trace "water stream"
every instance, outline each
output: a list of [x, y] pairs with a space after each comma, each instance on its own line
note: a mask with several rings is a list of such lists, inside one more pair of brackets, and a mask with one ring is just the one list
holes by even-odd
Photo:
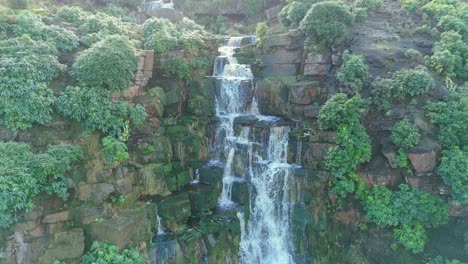
[[[274, 263], [283, 264], [294, 263], [292, 254], [293, 250], [290, 234], [290, 217], [291, 213], [290, 190], [292, 166], [287, 163], [287, 153], [290, 127], [291, 123], [276, 117], [261, 115], [254, 98], [254, 80], [250, 65], [239, 64], [234, 56], [236, 50], [244, 44], [251, 44], [254, 40], [250, 37], [233, 37], [227, 43], [219, 48], [219, 55], [216, 59], [214, 66], [213, 75], [218, 81], [216, 96], [216, 114], [219, 119], [219, 123], [215, 129], [212, 156], [213, 162], [220, 162], [224, 163], [223, 188], [217, 205], [224, 210], [236, 210], [241, 226], [241, 237], [239, 257], [240, 263]], [[248, 203], [241, 205], [233, 199], [233, 187], [247, 185], [249, 192]]]

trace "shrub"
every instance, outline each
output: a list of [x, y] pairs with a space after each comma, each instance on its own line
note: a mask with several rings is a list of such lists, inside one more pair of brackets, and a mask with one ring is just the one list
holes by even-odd
[[15, 9], [24, 9], [28, 8], [29, 4], [29, 0], [8, 0], [8, 4], [10, 8]]
[[387, 111], [391, 109], [391, 101], [396, 92], [394, 92], [395, 88], [394, 81], [391, 79], [377, 77], [371, 85], [372, 89], [371, 91], [372, 99], [373, 104], [380, 110]]
[[14, 131], [27, 129], [33, 126], [33, 124], [45, 124], [51, 120], [52, 106], [54, 99], [52, 92], [45, 83], [35, 83], [31, 81], [22, 80], [4, 77], [0, 77], [0, 92], [2, 96], [0, 98], [0, 124], [1, 124]]
[[419, 143], [420, 138], [420, 134], [417, 128], [416, 128], [409, 123], [408, 119], [404, 119], [398, 123], [392, 128], [391, 135], [392, 142], [398, 147], [400, 148], [407, 149], [411, 148], [415, 146]]
[[89, 250], [82, 258], [82, 264], [106, 263], [121, 264], [145, 264], [146, 262], [144, 258], [140, 255], [137, 249], [124, 249], [120, 254], [118, 247], [110, 243], [104, 242], [95, 241]]
[[32, 200], [38, 193], [43, 192], [53, 195], [55, 194], [65, 200], [68, 196], [67, 189], [71, 181], [63, 174], [70, 169], [71, 163], [79, 160], [82, 156], [81, 150], [77, 147], [66, 145], [49, 146], [45, 153], [33, 154], [29, 146], [25, 143], [9, 142], [0, 142], [0, 183], [0, 224], [0, 228], [7, 228], [18, 219], [17, 212], [21, 210], [30, 210], [33, 206]]
[[57, 99], [56, 107], [59, 113], [66, 117], [79, 121], [84, 128], [86, 133], [90, 133], [97, 130], [117, 137], [121, 136], [127, 125], [136, 126], [144, 122], [147, 116], [145, 110], [141, 105], [129, 104], [124, 102], [114, 103], [109, 99], [109, 93], [99, 88], [88, 88], [68, 87]]
[[410, 69], [398, 71], [393, 75], [393, 79], [395, 82], [395, 97], [398, 97], [402, 99], [408, 96], [415, 96], [424, 94], [434, 87], [435, 83], [434, 80], [424, 67], [419, 66], [414, 69]]
[[358, 124], [349, 126], [345, 124], [339, 126], [335, 138], [338, 146], [329, 149], [326, 157], [325, 166], [326, 169], [332, 172], [335, 177], [341, 177], [348, 173], [352, 172], [359, 164], [369, 161], [371, 157], [371, 145], [369, 136], [366, 134], [364, 126]]
[[353, 23], [353, 17], [345, 5], [339, 2], [329, 1], [325, 1], [313, 5], [300, 24], [300, 29], [305, 32], [306, 36], [315, 40], [324, 47], [329, 47], [335, 45], [345, 36], [349, 26]]
[[382, 0], [358, 0], [355, 2], [355, 6], [359, 8], [364, 8], [370, 11], [375, 11], [383, 7], [384, 3], [384, 1]]
[[42, 22], [41, 18], [31, 13], [27, 12], [17, 17], [16, 26], [15, 24], [14, 31], [17, 36], [22, 36], [28, 34], [32, 39], [40, 41], [45, 41], [53, 43], [59, 50], [64, 51], [71, 51], [77, 48], [78, 44], [78, 38], [72, 31], [53, 25], [47, 25]]
[[261, 38], [265, 37], [268, 31], [268, 27], [266, 23], [264, 22], [259, 22], [261, 23], [257, 23], [256, 30], [256, 34], [257, 38]]
[[467, 92], [468, 86], [466, 85], [458, 88], [459, 90], [452, 93], [445, 101], [436, 103], [428, 102], [425, 107], [427, 111], [426, 114], [431, 120], [433, 122], [437, 124], [439, 128], [438, 138], [445, 147], [457, 146], [461, 147], [468, 145], [468, 134], [465, 132], [468, 131], [468, 112], [468, 99]]
[[463, 20], [464, 19], [456, 16], [448, 15], [447, 16], [443, 16], [439, 21], [437, 25], [442, 31], [446, 32], [451, 31], [459, 33], [465, 41], [465, 43], [468, 38], [468, 24]]
[[451, 196], [459, 203], [464, 204], [468, 204], [468, 148], [464, 147], [463, 150], [456, 146], [443, 151], [443, 155], [440, 166], [438, 167], [437, 172], [442, 178], [447, 185], [451, 187]]
[[136, 71], [137, 65], [135, 50], [128, 38], [120, 36], [111, 36], [95, 44], [90, 48], [79, 53], [73, 65], [73, 73], [80, 85], [94, 87], [100, 86], [112, 91], [125, 89], [130, 85], [133, 74]]
[[363, 56], [359, 55], [352, 55], [346, 50], [343, 55], [343, 65], [339, 70], [337, 74], [337, 78], [340, 83], [349, 88], [356, 94], [359, 94], [362, 89], [367, 83], [369, 74], [368, 71], [368, 67], [365, 62]]
[[467, 78], [468, 76], [468, 44], [464, 41], [459, 33], [452, 31], [442, 33], [440, 42], [435, 43], [433, 50], [433, 55], [429, 58], [428, 62], [430, 66], [435, 69], [438, 73], [448, 77]]
[[187, 61], [186, 62], [183, 58], [177, 57], [167, 61], [163, 66], [164, 71], [167, 76], [181, 80], [186, 81], [190, 81], [191, 79], [191, 72], [190, 67]]
[[291, 5], [287, 4], [289, 5], [285, 5], [278, 14], [278, 19], [281, 24], [286, 27], [290, 26], [292, 22], [288, 17], [288, 13], [291, 6]]
[[128, 34], [128, 26], [119, 19], [108, 15], [104, 13], [96, 13], [98, 14], [86, 16], [83, 22], [79, 26], [79, 32], [83, 35], [94, 33], [99, 33], [107, 35], [124, 35]]
[[365, 111], [366, 103], [359, 96], [355, 96], [349, 99], [345, 94], [339, 93], [335, 95], [324, 104], [321, 109], [318, 118], [319, 125], [321, 129], [325, 130], [332, 129], [337, 129], [340, 125], [344, 125], [346, 124], [352, 126], [360, 123], [360, 114]]
[[417, 223], [412, 226], [405, 224], [400, 228], [396, 228], [393, 230], [394, 234], [394, 238], [408, 250], [416, 254], [423, 252], [425, 244], [427, 240], [427, 236], [424, 228], [421, 224]]
[[289, 3], [289, 7], [287, 11], [287, 17], [291, 24], [295, 26], [299, 26], [300, 23], [305, 16], [311, 5], [307, 3], [295, 1], [290, 4]]
[[67, 22], [77, 26], [84, 22], [87, 16], [91, 16], [92, 14], [81, 9], [80, 7], [76, 6], [62, 6], [57, 12], [57, 16], [61, 17], [62, 18]]
[[166, 19], [152, 18], [145, 21], [143, 25], [143, 34], [145, 43], [144, 44], [146, 49], [151, 49], [158, 53], [161, 53], [169, 51], [177, 47], [178, 43], [178, 39], [181, 34], [177, 29], [173, 23]]
[[102, 139], [103, 151], [107, 162], [112, 165], [117, 165], [126, 160], [129, 158], [128, 149], [126, 144], [112, 136], [107, 136]]

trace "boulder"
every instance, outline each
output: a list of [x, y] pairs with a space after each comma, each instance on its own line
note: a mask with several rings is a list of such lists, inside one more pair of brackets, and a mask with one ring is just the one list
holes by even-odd
[[387, 160], [390, 167], [394, 169], [399, 167], [398, 166], [396, 159], [396, 151], [392, 145], [390, 137], [383, 137], [380, 143], [381, 145], [381, 153], [384, 155]]
[[429, 151], [431, 152], [417, 153], [408, 153], [408, 157], [413, 167], [417, 173], [423, 173], [432, 172], [436, 168], [437, 162], [436, 158], [438, 154], [434, 151]]
[[55, 223], [59, 222], [63, 222], [67, 221], [71, 219], [71, 215], [69, 210], [58, 213], [50, 214], [45, 216], [42, 221], [42, 223], [47, 224]]
[[158, 205], [158, 214], [164, 221], [165, 227], [169, 229], [172, 233], [177, 234], [181, 234], [186, 228], [186, 223], [188, 219], [191, 215], [191, 205], [188, 193], [181, 193], [179, 194], [173, 195], [162, 200]]
[[287, 76], [296, 75], [297, 73], [298, 64], [273, 64], [265, 67], [262, 72], [264, 77], [275, 76]]
[[214, 187], [206, 185], [199, 184], [196, 189], [190, 191], [189, 196], [191, 206], [191, 210], [193, 214], [197, 214], [206, 212], [207, 210], [215, 208], [217, 204], [218, 198], [218, 194]]
[[76, 208], [77, 212], [74, 212], [74, 215], [77, 215], [79, 218], [81, 223], [86, 225], [91, 223], [99, 219], [101, 219], [108, 218], [112, 216], [112, 211], [108, 208], [104, 206], [98, 205], [100, 206], [86, 206], [78, 208]]
[[71, 230], [62, 232], [56, 233], [44, 253], [39, 260], [40, 263], [53, 263], [55, 260], [64, 261], [78, 260], [83, 255], [84, 251], [84, 236], [82, 228], [76, 228]]
[[136, 246], [141, 241], [147, 241], [152, 235], [152, 229], [156, 226], [155, 221], [156, 218], [155, 213], [154, 206], [152, 205], [145, 206], [144, 204], [139, 204], [139, 207], [122, 211], [112, 217], [112, 218], [91, 223], [87, 231], [89, 232], [88, 236], [93, 240], [103, 241], [107, 241], [118, 246], [120, 250], [127, 247], [131, 244]]
[[302, 51], [298, 50], [297, 50], [276, 49], [272, 51], [267, 53], [262, 56], [262, 62], [263, 66], [267, 66], [275, 64], [294, 64], [301, 63], [302, 53]]
[[312, 101], [313, 100], [317, 98], [319, 92], [318, 83], [316, 82], [307, 82], [305, 83], [299, 83], [295, 85], [290, 88], [290, 101], [295, 104], [303, 105], [307, 105], [311, 103]]
[[88, 184], [83, 184], [83, 183], [78, 186], [79, 198], [80, 200], [84, 201], [88, 201], [101, 202], [107, 198], [109, 194], [115, 191], [115, 188], [113, 184], [106, 183]]
[[326, 76], [328, 73], [331, 67], [331, 65], [329, 64], [314, 64], [306, 63], [304, 67], [304, 75], [309, 76]]

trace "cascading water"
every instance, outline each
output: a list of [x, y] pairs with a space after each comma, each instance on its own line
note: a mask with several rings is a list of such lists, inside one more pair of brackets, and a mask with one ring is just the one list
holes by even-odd
[[[243, 264], [258, 263], [279, 263], [283, 264], [294, 263], [292, 253], [292, 247], [289, 221], [291, 212], [290, 191], [292, 165], [287, 164], [287, 154], [290, 126], [280, 118], [260, 115], [253, 94], [254, 89], [252, 72], [249, 65], [239, 64], [234, 56], [237, 49], [246, 42], [253, 43], [254, 39], [247, 37], [230, 38], [226, 46], [219, 47], [219, 54], [214, 65], [213, 75], [218, 81], [216, 97], [216, 111], [219, 121], [214, 134], [212, 155], [213, 161], [224, 163], [223, 187], [218, 204], [221, 209], [230, 210], [235, 209], [241, 225], [241, 236], [239, 260]], [[233, 201], [233, 185], [248, 182], [250, 193], [249, 202], [245, 206], [246, 212]], [[246, 125], [239, 124], [238, 120], [246, 118], [253, 121]]]

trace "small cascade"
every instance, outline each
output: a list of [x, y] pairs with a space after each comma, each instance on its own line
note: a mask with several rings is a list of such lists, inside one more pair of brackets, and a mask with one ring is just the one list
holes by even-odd
[[157, 235], [160, 236], [165, 235], [166, 233], [166, 232], [163, 226], [162, 227], [161, 218], [158, 214], [157, 216]]
[[[219, 122], [214, 130], [212, 141], [212, 163], [220, 163], [224, 164], [222, 192], [218, 200], [218, 207], [224, 210], [236, 210], [241, 226], [241, 237], [239, 259], [240, 263], [277, 263], [285, 264], [294, 263], [292, 254], [293, 250], [290, 235], [291, 195], [289, 191], [292, 181], [292, 165], [287, 163], [289, 132], [293, 126], [292, 122], [278, 117], [261, 115], [254, 97], [254, 81], [250, 65], [239, 64], [234, 55], [241, 46], [254, 43], [255, 39], [251, 37], [233, 37], [228, 40], [225, 45], [219, 48], [219, 55], [215, 61], [213, 71], [213, 78], [216, 78], [216, 112]], [[240, 197], [234, 195], [239, 186], [248, 184], [249, 197]]]
[[196, 170], [195, 168], [195, 176], [193, 180], [192, 179], [191, 184], [196, 184], [200, 183], [200, 175], [198, 167]]

